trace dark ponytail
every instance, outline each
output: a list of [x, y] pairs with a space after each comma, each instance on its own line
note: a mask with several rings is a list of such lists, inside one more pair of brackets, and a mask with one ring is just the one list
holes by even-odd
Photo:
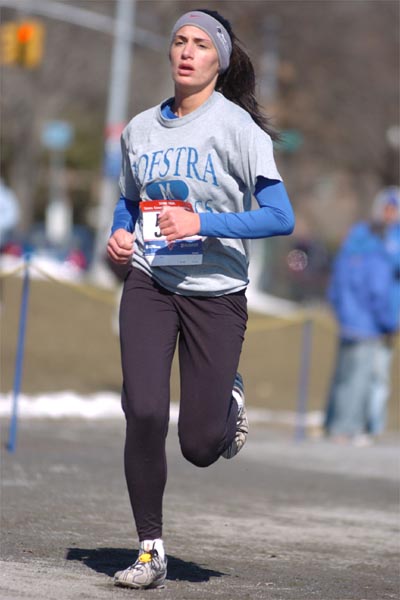
[[268, 134], [274, 140], [279, 140], [279, 134], [271, 126], [268, 117], [264, 114], [256, 98], [255, 94], [256, 80], [254, 68], [249, 56], [240, 44], [240, 42], [235, 35], [229, 22], [216, 11], [205, 9], [196, 9], [201, 12], [205, 13], [219, 21], [227, 31], [230, 36], [232, 44], [232, 52], [229, 66], [226, 72], [219, 75], [216, 86], [216, 90], [221, 92], [225, 97], [241, 107], [248, 112], [256, 124]]

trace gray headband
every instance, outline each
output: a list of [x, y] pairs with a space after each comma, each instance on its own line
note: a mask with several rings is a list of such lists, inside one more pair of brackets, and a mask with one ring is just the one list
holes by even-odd
[[217, 51], [220, 67], [219, 72], [222, 73], [228, 69], [232, 50], [232, 45], [230, 37], [226, 29], [219, 21], [207, 14], [200, 11], [194, 11], [183, 14], [177, 21], [172, 29], [171, 40], [173, 40], [178, 30], [187, 25], [194, 26], [206, 32], [210, 37]]

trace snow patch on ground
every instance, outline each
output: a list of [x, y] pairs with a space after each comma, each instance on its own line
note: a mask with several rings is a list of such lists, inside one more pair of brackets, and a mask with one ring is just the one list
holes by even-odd
[[[100, 392], [89, 395], [80, 395], [73, 391], [57, 392], [37, 395], [35, 396], [19, 395], [17, 402], [18, 406], [18, 416], [22, 418], [79, 418], [94, 419], [121, 418], [123, 415], [121, 407], [119, 394], [111, 392]], [[247, 412], [252, 423], [270, 423], [288, 425], [295, 425], [300, 417], [293, 411], [276, 411], [264, 409], [253, 409], [249, 408]], [[0, 394], [0, 417], [7, 417], [11, 416], [14, 399], [12, 394]], [[322, 411], [312, 411], [302, 417], [301, 424], [308, 426], [319, 426], [322, 421]], [[170, 417], [172, 423], [176, 423], [178, 419], [179, 407], [178, 403], [174, 402], [171, 404]]]

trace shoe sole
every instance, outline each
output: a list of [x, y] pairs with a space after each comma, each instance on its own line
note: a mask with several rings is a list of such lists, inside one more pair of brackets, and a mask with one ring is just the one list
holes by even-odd
[[144, 585], [126, 582], [114, 581], [114, 586], [119, 587], [126, 587], [132, 589], [158, 589], [165, 588], [165, 582], [157, 583], [154, 582], [148, 585]]

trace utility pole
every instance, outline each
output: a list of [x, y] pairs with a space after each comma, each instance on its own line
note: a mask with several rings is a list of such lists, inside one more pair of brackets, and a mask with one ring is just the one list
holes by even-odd
[[131, 59], [131, 46], [135, 28], [136, 0], [117, 0], [114, 40], [111, 65], [111, 75], [109, 81], [108, 101], [105, 130], [105, 143], [102, 180], [101, 182], [93, 260], [90, 272], [92, 280], [99, 281], [106, 274], [104, 263], [107, 241], [110, 231], [113, 209], [118, 198], [117, 178], [121, 160], [120, 145], [120, 136], [127, 120], [127, 112]]
[[279, 18], [273, 15], [266, 17], [263, 26], [263, 36], [264, 50], [261, 57], [260, 66], [260, 93], [262, 101], [267, 107], [273, 105], [276, 101], [278, 91], [277, 86], [277, 75], [279, 64]]

